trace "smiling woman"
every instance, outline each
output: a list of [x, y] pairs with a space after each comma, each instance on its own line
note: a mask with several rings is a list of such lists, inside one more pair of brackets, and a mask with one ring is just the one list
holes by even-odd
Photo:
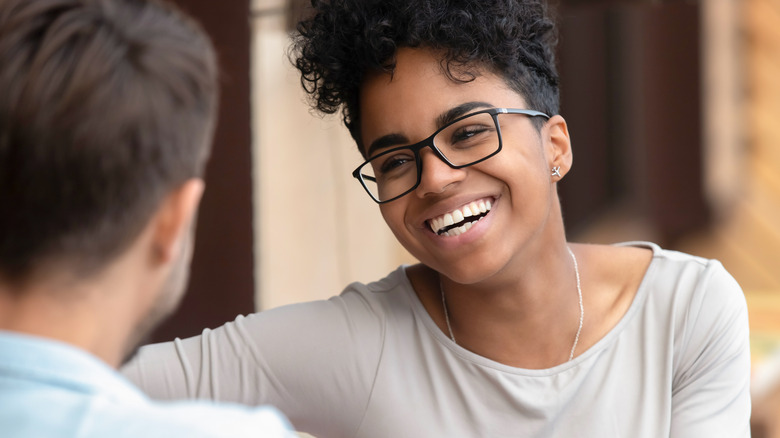
[[634, 437], [749, 436], [749, 359], [746, 306], [740, 288], [718, 262], [666, 250], [643, 242], [604, 246], [568, 243], [557, 188], [573, 166], [573, 150], [566, 121], [558, 112], [558, 80], [554, 59], [555, 29], [543, 3], [533, 0], [462, 1], [428, 0], [314, 0], [315, 15], [300, 24], [295, 49], [297, 66], [315, 107], [328, 114], [342, 110], [345, 123], [365, 160], [352, 174], [378, 207], [396, 238], [421, 263], [400, 267], [382, 280], [367, 284], [354, 283], [330, 300], [284, 307], [246, 317], [195, 338], [145, 348], [125, 372], [153, 395], [164, 398], [188, 396], [276, 404], [300, 430], [323, 437], [630, 436]]

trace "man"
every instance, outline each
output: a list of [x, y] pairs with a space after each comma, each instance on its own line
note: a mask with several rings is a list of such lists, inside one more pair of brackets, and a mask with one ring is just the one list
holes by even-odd
[[161, 404], [149, 400], [114, 371], [141, 338], [176, 307], [186, 283], [195, 215], [204, 186], [202, 178], [215, 120], [217, 87], [215, 55], [207, 37], [199, 27], [166, 4], [140, 0], [0, 0], [0, 315], [0, 433], [4, 437], [139, 437], [288, 436], [287, 423], [274, 409], [216, 405], [199, 402]]

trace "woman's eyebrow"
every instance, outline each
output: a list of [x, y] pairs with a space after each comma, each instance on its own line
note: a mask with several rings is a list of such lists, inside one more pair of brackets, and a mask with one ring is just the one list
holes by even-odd
[[372, 142], [368, 148], [366, 154], [367, 157], [371, 157], [375, 151], [387, 148], [392, 146], [404, 144], [410, 143], [409, 142], [408, 138], [401, 134], [395, 133], [382, 136]]
[[475, 101], [474, 101], [461, 104], [444, 112], [437, 117], [437, 129], [442, 127], [450, 123], [459, 117], [467, 114], [473, 110], [479, 108], [494, 108], [495, 106], [487, 102]]
[[[494, 105], [486, 102], [476, 101], [464, 103], [449, 109], [444, 112], [437, 117], [436, 122], [437, 129], [453, 121], [459, 117], [467, 114], [473, 110], [479, 108], [494, 108]], [[398, 145], [406, 144], [410, 142], [406, 136], [398, 133], [393, 133], [379, 137], [370, 144], [366, 152], [366, 157], [371, 157], [376, 151]]]

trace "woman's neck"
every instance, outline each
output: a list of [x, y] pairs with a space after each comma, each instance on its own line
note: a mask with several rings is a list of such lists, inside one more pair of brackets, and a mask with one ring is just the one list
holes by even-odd
[[410, 269], [409, 276], [426, 309], [444, 332], [448, 334], [447, 318], [459, 345], [481, 355], [505, 364], [528, 368], [546, 368], [563, 362], [567, 360], [579, 327], [580, 311], [574, 263], [564, 244], [559, 252], [549, 252], [528, 262], [525, 269], [503, 272], [477, 284], [464, 285], [456, 283], [425, 267]]

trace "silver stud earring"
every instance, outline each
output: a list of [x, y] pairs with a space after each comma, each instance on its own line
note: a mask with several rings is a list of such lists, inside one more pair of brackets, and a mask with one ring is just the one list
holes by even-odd
[[552, 168], [552, 176], [558, 177], [560, 178], [561, 176], [560, 171], [560, 167], [558, 166], [556, 166]]

